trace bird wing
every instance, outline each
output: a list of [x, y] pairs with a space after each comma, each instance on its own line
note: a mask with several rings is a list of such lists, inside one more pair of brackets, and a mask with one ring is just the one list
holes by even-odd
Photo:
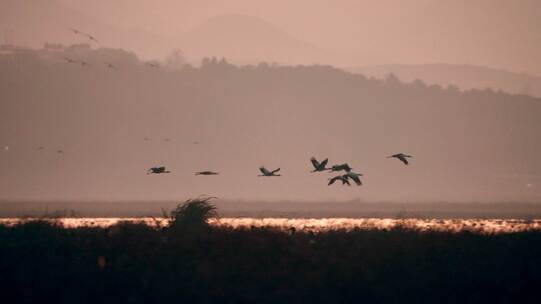
[[264, 175], [268, 175], [272, 173], [265, 168], [266, 167], [260, 167], [259, 169], [262, 173]]
[[281, 170], [279, 169], [281, 168], [278, 168], [276, 169], [272, 171], [271, 170], [271, 174], [273, 174]]
[[404, 155], [397, 155], [399, 156], [395, 156], [400, 160], [406, 165], [410, 164], [409, 163], [407, 159]]
[[310, 159], [315, 169], [318, 169], [320, 165], [320, 163], [315, 159], [317, 158], [313, 157]]
[[347, 177], [351, 178], [358, 186], [362, 185], [362, 183], [358, 175], [354, 173], [352, 174], [348, 174]]
[[328, 185], [331, 185], [336, 181], [342, 178], [340, 177], [342, 176], [336, 176], [330, 179], [329, 180]]
[[328, 163], [328, 158], [327, 158], [321, 162], [321, 165], [324, 169]]

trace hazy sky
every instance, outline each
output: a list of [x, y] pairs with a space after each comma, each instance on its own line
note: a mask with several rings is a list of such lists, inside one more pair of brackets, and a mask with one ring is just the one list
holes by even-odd
[[[477, 64], [528, 72], [541, 75], [541, 2], [534, 0], [478, 0], [474, 1], [460, 0], [415, 0], [409, 1], [387, 0], [351, 0], [329, 1], [322, 0], [272, 1], [239, 0], [223, 1], [214, 0], [188, 1], [165, 0], [161, 1], [133, 0], [102, 1], [86, 0], [61, 0], [67, 5], [103, 22], [116, 27], [138, 29], [169, 36], [187, 31], [215, 15], [228, 14], [243, 14], [261, 18], [275, 25], [295, 37], [331, 51], [371, 56], [380, 63], [418, 63], [439, 62]], [[361, 58], [358, 63], [365, 63]]]
[[[258, 26], [246, 21], [239, 29], [230, 24], [235, 22], [229, 20], [216, 31], [201, 31], [208, 36], [192, 37], [188, 34], [214, 16], [234, 14], [256, 17], [295, 39], [309, 43], [327, 53], [313, 56], [313, 61], [345, 66], [399, 63], [452, 63], [481, 65], [541, 75], [541, 2], [536, 0], [473, 0], [413, 0], [409, 1], [389, 0], [351, 0], [329, 1], [320, 0], [274, 1], [239, 0], [222, 1], [214, 0], [164, 0], [160, 1], [138, 0], [97, 1], [89, 0], [0, 0], [0, 28], [16, 42], [41, 45], [45, 39], [69, 42], [65, 26], [82, 27], [101, 36], [104, 45], [134, 49], [141, 55], [149, 57], [163, 57], [168, 48], [181, 47], [195, 60], [200, 56], [211, 54], [219, 56], [224, 55], [238, 59], [275, 60], [294, 64], [300, 55], [285, 58], [281, 53], [271, 54], [274, 58], [258, 58], [271, 55], [257, 51], [257, 46], [263, 44], [263, 49], [269, 49], [265, 42], [280, 48], [285, 48], [266, 36]], [[222, 35], [232, 35], [232, 31], [252, 32], [253, 36], [237, 33], [224, 43], [219, 40]], [[224, 44], [239, 45], [240, 51]], [[306, 48], [297, 48], [299, 53], [307, 53]]]

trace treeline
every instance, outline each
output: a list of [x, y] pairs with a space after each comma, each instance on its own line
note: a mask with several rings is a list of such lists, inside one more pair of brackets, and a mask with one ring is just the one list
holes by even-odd
[[[331, 197], [342, 200], [360, 197], [365, 200], [454, 201], [539, 201], [541, 180], [541, 142], [537, 139], [541, 128], [541, 103], [539, 99], [489, 90], [461, 91], [454, 87], [444, 88], [419, 81], [404, 83], [392, 76], [381, 81], [328, 66], [284, 66], [268, 63], [251, 66], [235, 66], [220, 58], [207, 58], [197, 67], [182, 63], [182, 53], [177, 53], [173, 69], [166, 63], [146, 63], [125, 50], [97, 49], [74, 46], [52, 50], [22, 51], [0, 56], [0, 89], [2, 96], [0, 107], [0, 138], [2, 145], [11, 147], [12, 157], [4, 152], [5, 168], [0, 174], [4, 180], [32, 181], [32, 187], [16, 182], [0, 185], [5, 197], [47, 199], [59, 193], [70, 198], [98, 197], [104, 199], [169, 199], [199, 193], [212, 193], [221, 197], [311, 200]], [[329, 189], [320, 175], [305, 176], [310, 156], [329, 157], [331, 162], [347, 162], [365, 175], [365, 185], [355, 193]], [[189, 173], [172, 183], [151, 184], [137, 173], [156, 165], [166, 165], [175, 173], [212, 169], [233, 174], [234, 178], [204, 185], [188, 179]], [[255, 169], [262, 165], [282, 167], [286, 183], [274, 188], [253, 179]], [[66, 156], [62, 166], [53, 166], [55, 160], [36, 158], [34, 152], [38, 146], [63, 150]], [[400, 151], [416, 156], [407, 170], [395, 166], [384, 157]], [[86, 61], [88, 65], [67, 62], [65, 58]], [[197, 150], [191, 143], [195, 141], [202, 143]], [[186, 185], [180, 194], [178, 184]], [[153, 139], [144, 145], [144, 137]]]

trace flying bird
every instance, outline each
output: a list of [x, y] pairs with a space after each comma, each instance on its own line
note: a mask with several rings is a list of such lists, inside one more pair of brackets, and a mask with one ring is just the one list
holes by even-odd
[[149, 62], [144, 63], [152, 68], [158, 68], [159, 66], [157, 63]]
[[330, 168], [326, 168], [326, 166], [328, 162], [328, 158], [323, 160], [324, 161], [318, 162], [317, 159], [314, 157], [313, 156], [310, 160], [314, 168], [315, 169], [310, 172], [323, 172], [321, 171], [331, 170]]
[[257, 175], [259, 176], [263, 176], [267, 177], [274, 176], [281, 176], [280, 174], [276, 174], [276, 172], [280, 171], [280, 168], [278, 168], [272, 171], [270, 171], [264, 167], [263, 166], [258, 169], [261, 171], [262, 175]]
[[82, 67], [90, 66], [89, 65], [89, 63], [81, 60], [80, 63]]
[[63, 58], [67, 61], [66, 62], [70, 64], [76, 63], [79, 61], [66, 57]]
[[75, 34], [82, 34], [84, 33], [78, 30], [73, 28], [69, 28], [69, 30], [73, 32]]
[[331, 172], [339, 171], [343, 171], [341, 170], [348, 172], [352, 170], [352, 168], [346, 163], [338, 165], [333, 165], [331, 168]]
[[210, 171], [201, 171], [199, 172], [195, 172], [195, 175], [216, 175], [220, 174], [218, 172]]
[[44, 147], [43, 146], [39, 146], [36, 150], [40, 151], [44, 150]]
[[147, 174], [158, 174], [167, 173], [171, 173], [170, 171], [166, 171], [166, 168], [163, 166], [159, 167], [154, 167], [150, 168], [147, 172]]
[[403, 162], [406, 165], [410, 164], [409, 163], [407, 159], [412, 157], [414, 156], [403, 154], [405, 153], [399, 153], [386, 157], [389, 158], [396, 158]]
[[64, 151], [62, 150], [57, 150], [56, 152], [59, 154], [64, 154]]
[[89, 34], [83, 34], [88, 37], [89, 40], [94, 41], [97, 43], [99, 43], [99, 41], [93, 36]]
[[117, 69], [113, 64], [109, 63], [105, 63], [106, 66], [111, 69], [117, 70]]
[[332, 178], [330, 178], [328, 184], [329, 186], [333, 184], [337, 181], [340, 180], [342, 183], [342, 185], [348, 184], [346, 185], [350, 186], [350, 184], [346, 175], [339, 175]]

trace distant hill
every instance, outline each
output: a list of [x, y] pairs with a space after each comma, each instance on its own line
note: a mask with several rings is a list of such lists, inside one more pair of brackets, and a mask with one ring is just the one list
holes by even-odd
[[[541, 201], [541, 142], [538, 137], [541, 126], [541, 99], [487, 90], [461, 91], [420, 82], [404, 83], [393, 77], [382, 80], [371, 79], [328, 66], [286, 66], [263, 64], [240, 67], [219, 59], [208, 59], [199, 67], [185, 66], [179, 71], [145, 65], [131, 52], [103, 48], [96, 50], [80, 46], [46, 50], [24, 50], [0, 54], [0, 199], [85, 200], [174, 200], [206, 194], [226, 199], [269, 201], [277, 200], [326, 201], [346, 200], [411, 202], [416, 201]], [[347, 163], [364, 174], [362, 187], [326, 186], [331, 173], [311, 174], [311, 156], [330, 159], [330, 164]], [[279, 178], [257, 178], [259, 166], [281, 169]], [[409, 167], [385, 156], [400, 152], [414, 155]], [[145, 174], [148, 167], [164, 165], [173, 173], [156, 176]], [[214, 170], [221, 174], [209, 177], [194, 176], [193, 171]], [[64, 57], [88, 61], [88, 66], [67, 63]], [[104, 62], [113, 63], [118, 69], [109, 69]]]
[[392, 65], [379, 65], [347, 68], [348, 71], [363, 74], [367, 76], [379, 78], [384, 78], [391, 73], [395, 75], [400, 79], [406, 82], [411, 82], [418, 79], [428, 84], [436, 84], [446, 87], [450, 85], [455, 85], [462, 89], [480, 89], [491, 88], [495, 90], [500, 89], [507, 92], [515, 94], [524, 94], [541, 97], [541, 77], [537, 77], [522, 73], [517, 73], [480, 66], [448, 64], [425, 64], [413, 65], [396, 64]]
[[236, 63], [245, 64], [255, 64], [262, 61], [283, 63], [306, 64], [323, 63], [330, 60], [330, 53], [311, 44], [293, 37], [274, 25], [259, 18], [245, 15], [220, 15], [211, 18], [179, 37], [181, 49], [186, 53], [188, 58], [199, 58], [207, 56], [223, 56]]
[[177, 45], [170, 39], [138, 30], [128, 30], [115, 28], [94, 19], [79, 11], [70, 8], [57, 0], [1, 0], [0, 5], [0, 38], [6, 39], [8, 43], [37, 48], [41, 47], [46, 43], [61, 43], [65, 44], [80, 43], [89, 43], [88, 39], [82, 36], [75, 35], [67, 29], [73, 28], [90, 33], [99, 40], [99, 44], [92, 43], [94, 47], [113, 47], [134, 50], [139, 55], [144, 57], [163, 58], [167, 52], [173, 49]]

